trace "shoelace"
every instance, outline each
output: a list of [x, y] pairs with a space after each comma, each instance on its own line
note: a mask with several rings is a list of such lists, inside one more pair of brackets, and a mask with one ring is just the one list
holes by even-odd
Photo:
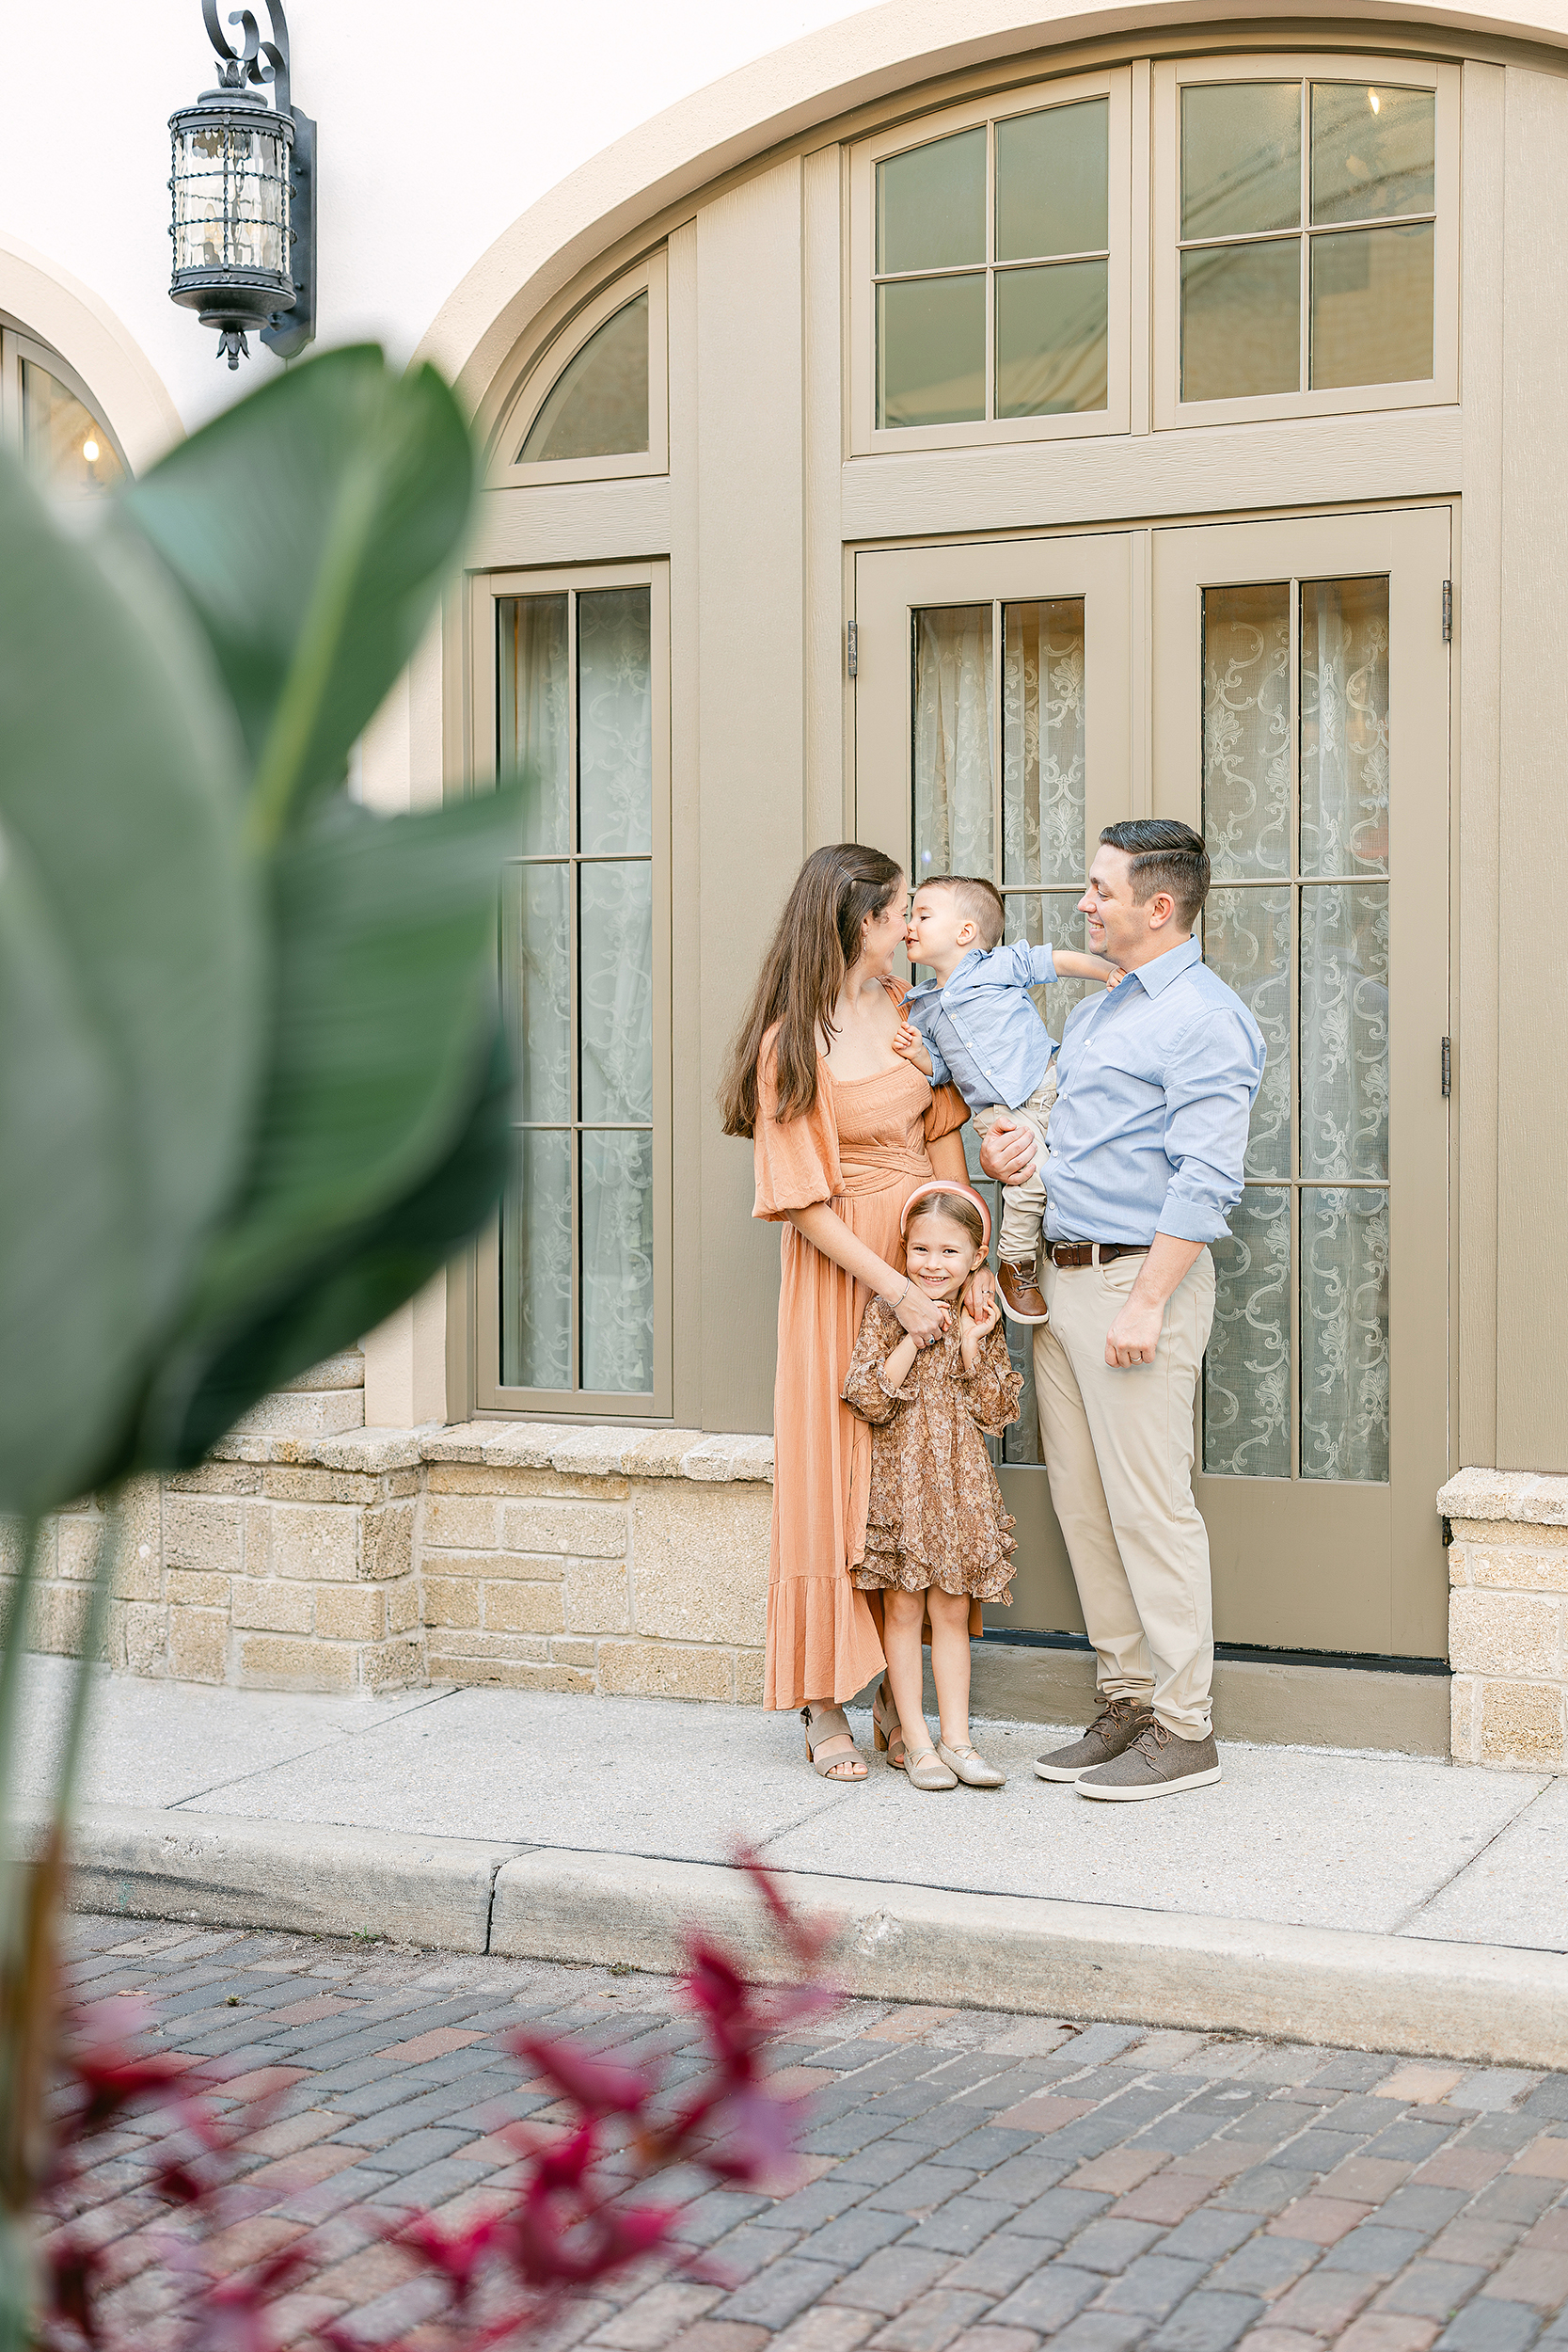
[[1155, 1718], [1133, 1744], [1135, 1750], [1144, 1750], [1151, 1759], [1157, 1756], [1161, 1749], [1169, 1742], [1172, 1733]]

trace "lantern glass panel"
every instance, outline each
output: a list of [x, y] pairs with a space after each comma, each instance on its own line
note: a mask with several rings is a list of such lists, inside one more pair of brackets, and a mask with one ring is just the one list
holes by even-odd
[[175, 134], [174, 185], [175, 271], [233, 268], [289, 277], [289, 201], [285, 138], [269, 121], [252, 125], [217, 114], [211, 119], [181, 123]]

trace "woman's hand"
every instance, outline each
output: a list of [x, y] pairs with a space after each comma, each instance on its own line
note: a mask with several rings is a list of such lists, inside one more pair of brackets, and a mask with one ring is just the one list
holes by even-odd
[[946, 1331], [951, 1319], [949, 1308], [932, 1299], [911, 1279], [902, 1296], [889, 1303], [895, 1317], [905, 1331], [915, 1340], [917, 1346], [924, 1347], [941, 1337]]

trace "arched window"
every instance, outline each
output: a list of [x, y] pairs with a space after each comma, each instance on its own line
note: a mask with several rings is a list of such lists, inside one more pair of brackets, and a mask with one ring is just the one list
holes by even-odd
[[56, 352], [6, 324], [0, 324], [0, 411], [6, 443], [20, 453], [28, 468], [58, 490], [91, 492], [114, 487], [126, 478], [129, 469], [116, 438], [106, 425], [88, 389]]
[[560, 373], [530, 428], [518, 455], [521, 463], [563, 461], [646, 452], [649, 444], [649, 299], [645, 287], [594, 331]]

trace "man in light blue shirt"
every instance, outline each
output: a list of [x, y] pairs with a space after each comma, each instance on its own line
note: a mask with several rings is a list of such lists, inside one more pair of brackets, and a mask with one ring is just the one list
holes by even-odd
[[[1064, 1031], [1050, 1135], [1045, 1292], [1050, 1319], [1033, 1342], [1042, 1449], [1097, 1663], [1102, 1712], [1084, 1739], [1037, 1760], [1036, 1772], [1101, 1800], [1131, 1802], [1204, 1786], [1221, 1777], [1212, 1727], [1212, 1628], [1208, 1535], [1191, 1490], [1196, 1391], [1213, 1313], [1214, 1271], [1207, 1244], [1226, 1236], [1227, 1212], [1241, 1197], [1250, 1110], [1262, 1076], [1265, 1050], [1256, 1023], [1238, 996], [1203, 962], [1193, 931], [1210, 882], [1202, 837], [1170, 819], [1135, 819], [1104, 830], [1083, 900], [1089, 944], [1128, 975], [1115, 990], [1078, 1008]], [[986, 1172], [1012, 1184], [1033, 1165], [1033, 1139], [1024, 1128], [998, 1117], [981, 1152]]]

